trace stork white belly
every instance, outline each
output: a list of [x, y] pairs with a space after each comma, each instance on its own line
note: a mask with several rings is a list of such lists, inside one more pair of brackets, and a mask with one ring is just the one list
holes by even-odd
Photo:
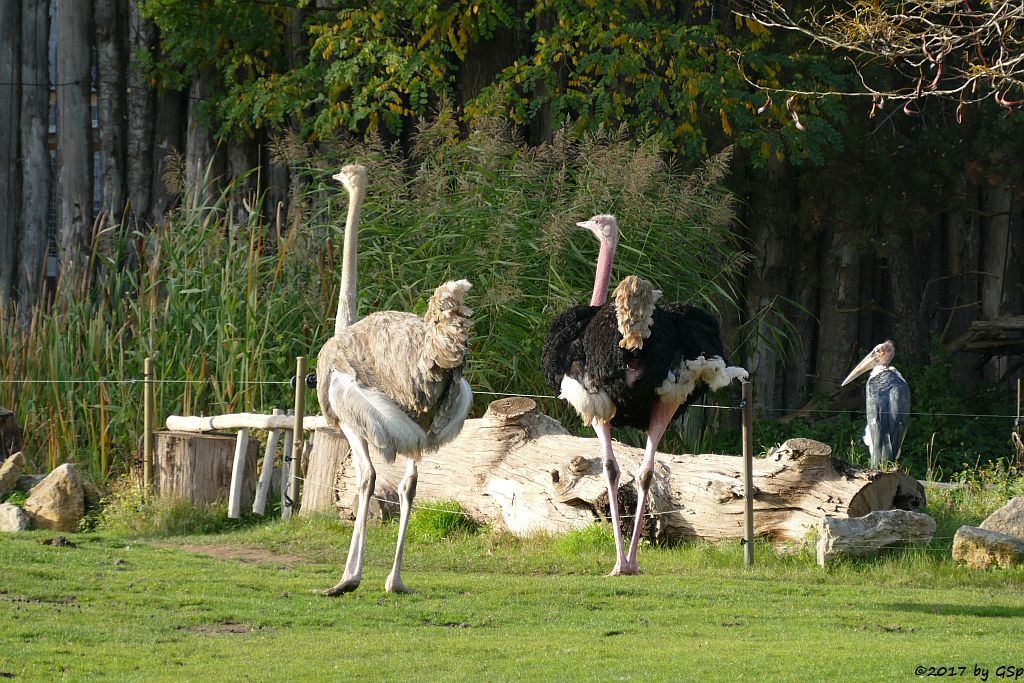
[[566, 400], [572, 405], [581, 417], [585, 424], [590, 425], [594, 419], [604, 422], [609, 422], [614, 416], [616, 412], [616, 407], [610, 397], [602, 390], [591, 392], [573, 378], [566, 374], [561, 381], [559, 398]]

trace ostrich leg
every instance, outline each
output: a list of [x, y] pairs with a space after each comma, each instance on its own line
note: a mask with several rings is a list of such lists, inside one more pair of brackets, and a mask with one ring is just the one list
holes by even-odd
[[336, 596], [356, 589], [360, 584], [369, 501], [373, 494], [375, 486], [375, 471], [369, 456], [366, 442], [354, 430], [344, 425], [340, 426], [351, 446], [356, 472], [359, 494], [359, 502], [349, 551], [343, 576], [338, 584], [324, 593], [328, 596]]
[[632, 573], [639, 573], [637, 561], [637, 549], [642, 527], [648, 493], [652, 482], [657, 447], [679, 404], [674, 402], [665, 402], [659, 401], [653, 408], [650, 415], [647, 433], [647, 441], [644, 458], [637, 472], [636, 479], [638, 499], [632, 537], [626, 560], [626, 565]]
[[600, 422], [595, 418], [591, 423], [597, 435], [602, 454], [605, 475], [607, 481], [611, 520], [616, 547], [616, 562], [609, 576], [629, 573], [625, 555], [621, 529], [617, 495], [619, 483], [620, 470], [611, 445], [611, 425], [607, 422]]
[[405, 586], [401, 579], [400, 568], [412, 501], [414, 499], [418, 475], [416, 461], [410, 457], [407, 461], [406, 473], [399, 486], [400, 508], [400, 523], [395, 558], [393, 568], [386, 580], [385, 589], [389, 592], [408, 593], [413, 592]]

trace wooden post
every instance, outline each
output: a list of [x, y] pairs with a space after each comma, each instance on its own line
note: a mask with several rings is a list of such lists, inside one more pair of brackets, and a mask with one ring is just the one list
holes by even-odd
[[152, 485], [153, 437], [153, 417], [154, 407], [153, 378], [153, 365], [151, 357], [145, 357], [144, 362], [144, 413], [143, 420], [144, 424], [143, 443], [143, 496], [148, 499]]
[[[262, 516], [265, 511], [267, 497], [270, 487], [280, 430], [275, 428], [269, 432], [264, 458], [263, 465], [258, 481], [253, 508], [254, 513]], [[274, 408], [273, 415], [282, 415], [282, 409]]]
[[744, 565], [748, 567], [753, 566], [754, 557], [753, 550], [753, 481], [752, 477], [753, 461], [753, 416], [752, 383], [745, 381], [741, 385], [742, 433], [742, 441], [743, 457], [742, 474], [744, 494], [744, 535], [743, 539], [744, 555]]
[[235, 450], [233, 463], [231, 485], [229, 490], [228, 515], [229, 519], [239, 519], [241, 512], [241, 497], [249, 438], [249, 431], [246, 427], [237, 431]]
[[[292, 458], [292, 447], [293, 431], [289, 429], [284, 431], [284, 443], [282, 451], [282, 463], [280, 485], [280, 507], [282, 514], [283, 519], [289, 497], [289, 492], [291, 471], [290, 467]], [[289, 410], [287, 415], [292, 415], [293, 411]]]
[[307, 357], [301, 356], [296, 358], [295, 395], [295, 421], [293, 431], [293, 441], [291, 469], [289, 492], [286, 502], [287, 507], [282, 511], [282, 519], [289, 519], [298, 506], [299, 500], [299, 481], [301, 470], [301, 457], [303, 450], [303, 426], [305, 391], [304, 379], [306, 374]]

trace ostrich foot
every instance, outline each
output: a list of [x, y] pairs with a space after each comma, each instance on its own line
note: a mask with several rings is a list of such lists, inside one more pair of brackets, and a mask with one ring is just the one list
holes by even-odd
[[327, 590], [323, 591], [323, 595], [329, 597], [334, 597], [339, 596], [345, 593], [354, 591], [360, 585], [360, 578], [349, 578], [347, 579], [343, 577], [341, 581], [335, 586]]
[[389, 575], [385, 583], [385, 590], [390, 593], [410, 594], [415, 592], [404, 584], [400, 576]]
[[639, 575], [639, 570], [636, 562], [631, 563], [627, 561], [623, 561], [615, 564], [608, 576], [631, 575]]

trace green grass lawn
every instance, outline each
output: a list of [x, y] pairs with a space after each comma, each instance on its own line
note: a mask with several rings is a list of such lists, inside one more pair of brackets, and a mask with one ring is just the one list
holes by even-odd
[[155, 540], [130, 539], [105, 533], [67, 535], [76, 547], [43, 545], [54, 533], [31, 532], [0, 538], [0, 677], [18, 680], [413, 680], [693, 680], [882, 681], [915, 679], [915, 667], [967, 666], [964, 677], [974, 679], [974, 666], [988, 669], [993, 681], [999, 666], [1024, 667], [1020, 634], [1024, 620], [1024, 570], [971, 571], [953, 566], [944, 547], [902, 552], [881, 559], [820, 569], [808, 555], [784, 557], [758, 546], [756, 568], [744, 570], [740, 546], [642, 547], [640, 577], [606, 577], [614, 558], [608, 536], [599, 528], [557, 539], [518, 539], [487, 531], [447, 541], [414, 536], [407, 550], [403, 577], [416, 594], [395, 597], [382, 591], [396, 536], [393, 524], [369, 529], [363, 585], [355, 593], [331, 600], [315, 593], [337, 581], [351, 528], [333, 520], [314, 518], [267, 522], [220, 534]]

